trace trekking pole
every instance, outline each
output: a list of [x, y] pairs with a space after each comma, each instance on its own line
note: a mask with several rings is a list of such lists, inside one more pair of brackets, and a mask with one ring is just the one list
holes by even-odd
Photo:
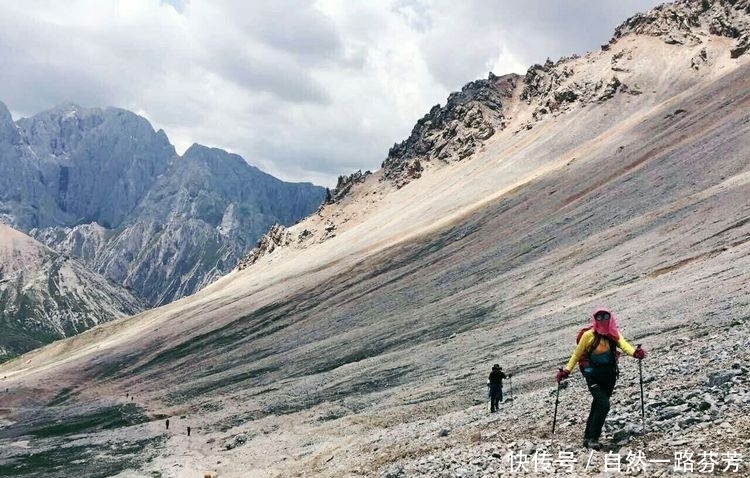
[[[641, 403], [642, 425], [642, 433], [646, 434], [645, 433], [645, 419], [644, 396], [643, 384], [642, 365], [642, 359], [638, 359], [639, 371], [640, 391]], [[636, 349], [641, 349], [641, 344], [638, 344]]]
[[509, 384], [509, 388], [510, 404], [512, 407], [513, 403], [512, 386], [512, 375], [510, 375], [508, 376]]
[[[556, 424], [556, 420], [557, 412], [559, 401], [559, 394], [561, 382], [558, 381], [557, 386], [555, 405], [553, 420], [552, 432], [553, 436], [554, 436]], [[562, 368], [559, 368], [560, 371], [562, 371]]]

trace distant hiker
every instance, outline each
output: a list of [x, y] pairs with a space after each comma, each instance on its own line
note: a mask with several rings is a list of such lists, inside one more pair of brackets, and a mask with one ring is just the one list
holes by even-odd
[[634, 349], [618, 331], [615, 317], [609, 309], [599, 308], [591, 316], [592, 321], [590, 325], [579, 332], [578, 343], [568, 362], [564, 368], [558, 370], [556, 379], [558, 383], [569, 376], [574, 366], [578, 363], [593, 399], [584, 434], [584, 447], [597, 450], [602, 448], [599, 439], [605, 420], [610, 408], [610, 399], [619, 373], [617, 364], [617, 360], [619, 356], [618, 347], [628, 355], [640, 360], [644, 358], [646, 354], [642, 348]]
[[498, 405], [502, 400], [502, 380], [508, 377], [502, 372], [502, 368], [498, 364], [494, 364], [489, 375], [487, 386], [489, 387], [489, 396], [491, 405], [490, 410], [491, 413], [498, 411], [499, 405]]
[[169, 425], [170, 421], [169, 419], [166, 419], [165, 424], [167, 430], [169, 429]]
[[191, 432], [191, 428], [189, 425], [187, 428], [187, 436], [190, 436]]

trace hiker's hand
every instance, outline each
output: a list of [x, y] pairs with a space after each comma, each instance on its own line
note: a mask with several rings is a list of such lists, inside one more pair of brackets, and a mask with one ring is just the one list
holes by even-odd
[[570, 373], [568, 370], [564, 369], [559, 369], [556, 376], [556, 379], [558, 383], [565, 379], [569, 377]]
[[646, 353], [644, 349], [639, 347], [639, 348], [636, 349], [633, 354], [633, 357], [640, 360], [646, 357]]

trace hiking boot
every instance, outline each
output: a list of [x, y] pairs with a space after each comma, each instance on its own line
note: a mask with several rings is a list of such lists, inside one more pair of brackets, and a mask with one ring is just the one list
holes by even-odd
[[584, 443], [583, 444], [585, 448], [588, 448], [594, 450], [601, 450], [602, 446], [598, 439], [584, 439]]

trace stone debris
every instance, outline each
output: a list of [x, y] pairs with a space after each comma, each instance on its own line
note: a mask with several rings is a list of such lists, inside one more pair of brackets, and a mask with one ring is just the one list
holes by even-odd
[[[683, 342], [684, 351], [655, 350], [643, 361], [645, 392], [645, 434], [642, 423], [637, 362], [629, 357], [621, 358], [622, 373], [612, 399], [612, 408], [607, 418], [602, 439], [606, 449], [593, 452], [582, 447], [582, 435], [591, 397], [578, 382], [583, 380], [577, 371], [572, 374], [567, 390], [561, 390], [557, 432], [554, 438], [549, 435], [554, 401], [547, 389], [555, 389], [552, 368], [549, 386], [534, 392], [518, 395], [512, 409], [504, 402], [498, 415], [490, 417], [484, 404], [467, 410], [468, 417], [455, 414], [439, 418], [440, 422], [430, 426], [444, 430], [453, 429], [455, 440], [442, 449], [432, 449], [424, 455], [399, 460], [380, 469], [378, 477], [443, 477], [484, 478], [523, 474], [545, 476], [605, 476], [606, 472], [634, 476], [655, 477], [676, 474], [683, 476], [700, 476], [723, 471], [729, 476], [747, 476], [750, 471], [750, 422], [746, 412], [750, 406], [750, 326], [746, 323], [730, 330], [717, 330], [709, 337], [699, 337]], [[478, 430], [481, 435], [479, 442], [471, 436]], [[416, 436], [429, 433], [425, 431], [411, 430]], [[682, 352], [690, 353], [686, 361]], [[691, 471], [697, 475], [684, 475]]]

